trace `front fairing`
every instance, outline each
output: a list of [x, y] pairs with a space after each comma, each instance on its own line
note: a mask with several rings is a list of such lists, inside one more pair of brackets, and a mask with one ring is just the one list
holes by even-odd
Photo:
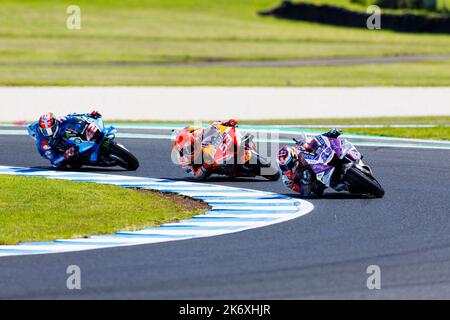
[[329, 138], [322, 135], [314, 138], [314, 141], [316, 146], [314, 155], [308, 154], [304, 158], [311, 168], [315, 173], [318, 180], [328, 187], [330, 186], [332, 176], [335, 171], [335, 167], [329, 165], [329, 163], [337, 156], [340, 160], [346, 157], [356, 163], [362, 163], [361, 159], [362, 157], [360, 153], [352, 143], [345, 139]]
[[115, 134], [116, 132], [117, 134], [117, 129], [115, 127], [111, 126], [107, 129], [106, 134], [106, 136], [110, 137], [110, 136]]
[[101, 141], [86, 141], [78, 137], [74, 137], [66, 140], [66, 142], [69, 146], [74, 145], [78, 146], [78, 151], [81, 156], [85, 156], [91, 164], [95, 164], [98, 160], [99, 153], [100, 151], [100, 147], [103, 141], [110, 135], [114, 134], [117, 130], [113, 127], [109, 127], [106, 131], [102, 118], [95, 119], [86, 115], [83, 115], [79, 117], [84, 121], [88, 123], [94, 123], [97, 127], [100, 132], [103, 133], [103, 137]]
[[214, 165], [219, 165], [223, 164], [232, 159], [238, 150], [236, 152], [235, 147], [236, 143], [235, 142], [237, 138], [236, 134], [236, 130], [234, 127], [230, 127], [219, 125], [214, 125], [204, 131], [202, 146], [203, 151], [207, 158], [213, 159]]
[[304, 160], [314, 172], [316, 176], [316, 179], [328, 187], [330, 186], [331, 178], [335, 170], [333, 166], [327, 164], [334, 158], [335, 154], [339, 154], [340, 151], [336, 149], [339, 147], [338, 142], [325, 136], [320, 135], [314, 138], [311, 143], [313, 146], [313, 154], [302, 150], [302, 155]]
[[342, 150], [341, 154], [340, 159], [342, 159], [346, 156], [352, 160], [354, 161], [358, 161], [361, 160], [362, 156], [361, 154], [353, 144], [349, 141], [343, 138], [341, 143], [342, 145]]
[[[328, 161], [328, 158], [332, 156], [332, 152], [334, 152], [329, 150], [324, 153], [318, 154], [313, 154], [306, 152], [301, 152], [304, 162], [306, 162], [316, 175], [316, 179], [324, 184], [324, 185], [329, 186], [331, 179], [331, 177], [335, 169], [334, 167], [327, 165]], [[322, 155], [327, 155], [325, 156]]]
[[98, 145], [94, 142], [83, 141], [80, 137], [74, 137], [69, 139], [65, 139], [65, 143], [67, 147], [75, 147], [75, 145], [78, 149], [78, 154], [87, 158], [88, 158], [90, 162], [94, 163], [97, 161], [98, 155], [98, 149], [99, 151]]
[[37, 127], [37, 122], [35, 122], [28, 126], [27, 127], [28, 135], [34, 139], [36, 141], [38, 136]]

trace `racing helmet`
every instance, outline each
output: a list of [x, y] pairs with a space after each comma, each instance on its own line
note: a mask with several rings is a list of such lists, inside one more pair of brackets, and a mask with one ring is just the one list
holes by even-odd
[[225, 125], [231, 127], [236, 127], [238, 125], [238, 121], [235, 119], [229, 119], [226, 123], [225, 121]]
[[196, 138], [198, 138], [198, 129], [200, 128], [192, 127], [187, 127], [178, 131], [175, 138], [174, 143], [174, 148], [177, 148], [179, 151], [179, 155], [182, 157], [188, 155], [194, 156]]
[[50, 112], [40, 116], [38, 123], [38, 129], [43, 136], [48, 137], [53, 137], [57, 131], [58, 127], [58, 122], [54, 114]]
[[277, 157], [277, 163], [279, 167], [282, 172], [295, 171], [297, 165], [298, 155], [297, 150], [296, 152], [295, 148], [289, 146], [285, 146], [279, 150]]

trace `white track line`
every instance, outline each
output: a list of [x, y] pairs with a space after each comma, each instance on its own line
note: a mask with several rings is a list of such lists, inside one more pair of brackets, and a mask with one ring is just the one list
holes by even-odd
[[[410, 138], [390, 137], [365, 135], [351, 134], [344, 134], [341, 138], [358, 139], [354, 142], [356, 146], [379, 147], [405, 148], [418, 149], [427, 149], [450, 150], [450, 141], [440, 140], [414, 139]], [[169, 140], [173, 137], [170, 135], [152, 134], [132, 133], [118, 133], [117, 137], [122, 138], [145, 139]], [[242, 129], [244, 131], [276, 134], [279, 135], [298, 135], [301, 130], [294, 130], [286, 128], [288, 130], [281, 130], [275, 127], [267, 129], [259, 128], [255, 127], [254, 129]], [[283, 143], [291, 143], [291, 139], [261, 139], [255, 138], [254, 142]], [[0, 135], [28, 135], [26, 130], [0, 130]], [[165, 127], [147, 127], [147, 129], [162, 129], [171, 130], [171, 128]], [[306, 132], [306, 136], [313, 136], [318, 134], [318, 132]]]

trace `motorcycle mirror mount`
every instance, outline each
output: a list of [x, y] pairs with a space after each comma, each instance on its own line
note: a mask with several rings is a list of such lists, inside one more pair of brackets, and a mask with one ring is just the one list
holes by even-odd
[[297, 143], [295, 144], [302, 145], [307, 141], [307, 137], [305, 133], [304, 132], [300, 132], [298, 138], [293, 138], [293, 140]]
[[253, 142], [251, 141], [255, 138], [254, 137], [253, 135], [248, 133], [248, 134], [245, 135], [242, 141], [244, 143], [242, 144]]

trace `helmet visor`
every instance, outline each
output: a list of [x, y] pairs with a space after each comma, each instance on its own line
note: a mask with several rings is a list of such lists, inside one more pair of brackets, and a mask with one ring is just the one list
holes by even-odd
[[57, 122], [53, 114], [51, 112], [40, 117], [39, 122], [39, 127], [40, 131], [44, 136], [49, 137], [54, 135], [57, 129]]
[[279, 164], [280, 170], [284, 172], [291, 171], [293, 171], [295, 169], [296, 165], [296, 161], [292, 161], [292, 160], [287, 163], [285, 164]]
[[41, 127], [39, 128], [42, 134], [47, 137], [53, 137], [57, 130], [57, 126], [56, 122], [53, 126], [49, 127]]

